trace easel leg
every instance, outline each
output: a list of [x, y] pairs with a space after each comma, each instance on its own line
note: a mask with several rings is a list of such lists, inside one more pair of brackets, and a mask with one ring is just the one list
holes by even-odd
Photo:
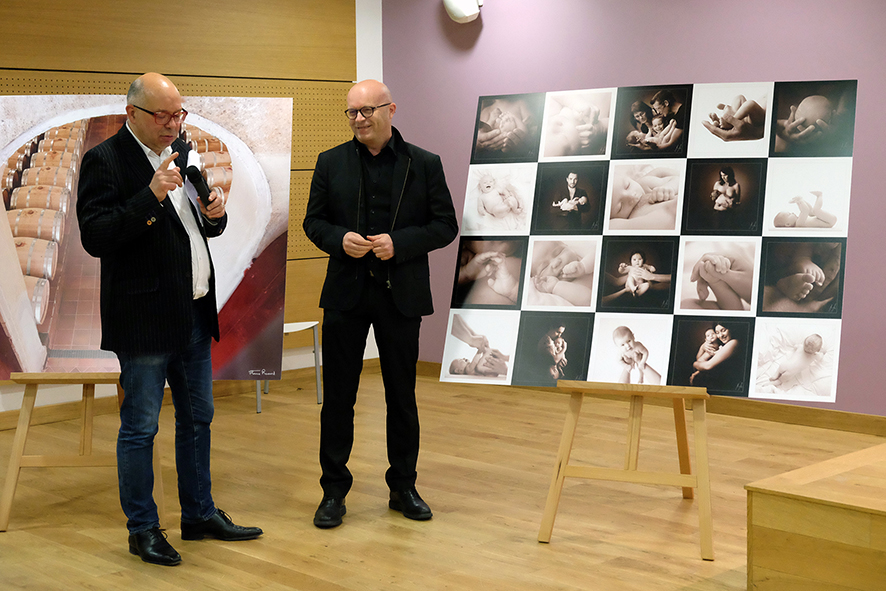
[[83, 456], [92, 454], [93, 426], [95, 390], [95, 384], [83, 384], [82, 405], [81, 430], [80, 449], [79, 454]]
[[713, 533], [710, 480], [708, 465], [706, 428], [706, 404], [704, 400], [694, 400], [693, 405], [693, 420], [697, 473], [697, 478], [701, 555], [704, 560], [714, 560], [712, 537]]
[[578, 393], [573, 393], [570, 400], [569, 410], [566, 418], [552, 478], [539, 532], [538, 541], [544, 543], [549, 543], [551, 538], [554, 523], [565, 478], [565, 472], [572, 449], [576, 427], [580, 413], [584, 394]]
[[28, 384], [25, 389], [18, 421], [2, 496], [0, 500], [0, 531], [7, 531], [11, 511], [11, 507], [21, 468], [21, 461], [24, 450], [36, 397], [38, 384]]
[[[689, 450], [687, 426], [683, 399], [679, 398], [673, 398], [673, 406], [680, 472], [683, 474], [691, 474], [691, 463]], [[694, 492], [692, 487], [683, 487], [683, 498], [688, 499], [694, 498]]]
[[639, 445], [644, 401], [642, 396], [635, 395], [631, 396], [628, 423], [628, 447], [626, 453], [625, 466], [625, 470], [636, 470], [638, 465]]

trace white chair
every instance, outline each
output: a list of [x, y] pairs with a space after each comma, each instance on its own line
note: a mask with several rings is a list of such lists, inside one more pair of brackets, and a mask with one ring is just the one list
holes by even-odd
[[[313, 350], [315, 365], [317, 400], [318, 405], [322, 403], [322, 395], [321, 372], [318, 321], [309, 321], [305, 322], [285, 323], [283, 329], [284, 336], [288, 334], [294, 333], [309, 329], [313, 329]], [[269, 380], [256, 380], [256, 412], [261, 414], [261, 396], [263, 388], [266, 395], [269, 391]]]

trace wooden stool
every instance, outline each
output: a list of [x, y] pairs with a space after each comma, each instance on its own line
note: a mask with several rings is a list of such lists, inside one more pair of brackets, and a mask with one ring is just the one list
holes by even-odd
[[[5, 482], [0, 503], [0, 531], [7, 531], [12, 504], [21, 468], [29, 467], [116, 467], [116, 456], [111, 454], [92, 454], [92, 446], [95, 388], [95, 384], [116, 384], [118, 408], [122, 402], [124, 393], [119, 383], [119, 373], [113, 372], [101, 373], [12, 373], [10, 378], [13, 382], [25, 385], [25, 389]], [[39, 385], [59, 385], [63, 384], [82, 384], [82, 407], [79, 455], [23, 455]], [[155, 441], [153, 458], [154, 472], [154, 496], [162, 522], [165, 516], [159, 449]]]
[[[538, 538], [539, 542], [546, 543], [550, 541], [564, 481], [567, 476], [580, 478], [648, 484], [681, 486], [683, 490], [683, 498], [693, 499], [693, 487], [698, 489], [698, 501], [701, 556], [704, 560], [713, 560], [711, 499], [707, 451], [706, 426], [706, 401], [709, 397], [705, 388], [676, 386], [656, 386], [572, 381], [560, 380], [557, 385], [560, 390], [571, 393], [571, 400], [560, 443], [552, 479], [543, 515]], [[568, 464], [583, 398], [586, 394], [630, 397], [630, 410], [628, 422], [628, 445], [624, 469], [615, 469], [572, 465]], [[641, 421], [644, 397], [671, 399], [673, 404], [680, 473], [646, 472], [637, 470]], [[692, 401], [695, 452], [698, 475], [692, 475], [684, 403], [687, 399]]]

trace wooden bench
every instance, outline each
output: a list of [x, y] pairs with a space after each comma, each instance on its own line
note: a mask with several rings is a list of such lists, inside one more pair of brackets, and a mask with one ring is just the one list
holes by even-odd
[[747, 517], [748, 529], [747, 588], [763, 591], [803, 590], [808, 591], [882, 591], [886, 586], [886, 443], [835, 458], [745, 485], [748, 505]]
[[[708, 467], [706, 425], [706, 400], [710, 398], [705, 388], [676, 386], [658, 386], [572, 381], [560, 380], [557, 385], [558, 390], [572, 394], [539, 532], [538, 542], [550, 543], [554, 523], [565, 478], [570, 477], [647, 484], [679, 486], [683, 488], [683, 498], [693, 499], [693, 488], [698, 490], [698, 503], [701, 555], [704, 560], [713, 560], [711, 492]], [[585, 394], [630, 398], [626, 455], [624, 469], [619, 469], [573, 465], [569, 463], [576, 428]], [[680, 473], [637, 471], [643, 402], [645, 398], [671, 399], [674, 413]], [[697, 474], [691, 474], [690, 457], [685, 410], [685, 400], [692, 400], [694, 439]]]
[[[124, 393], [119, 383], [119, 372], [85, 373], [12, 373], [10, 378], [13, 382], [25, 385], [25, 389], [14, 439], [6, 478], [0, 500], [0, 531], [7, 531], [12, 504], [21, 468], [32, 467], [116, 467], [116, 454], [93, 454], [92, 450], [95, 386], [99, 384], [116, 384], [118, 408], [123, 399]], [[82, 405], [79, 453], [62, 455], [25, 455], [24, 452], [38, 390], [41, 385], [73, 385], [82, 385]], [[155, 440], [153, 461], [154, 467], [154, 496], [162, 522], [164, 516], [163, 487], [160, 469], [159, 448]]]

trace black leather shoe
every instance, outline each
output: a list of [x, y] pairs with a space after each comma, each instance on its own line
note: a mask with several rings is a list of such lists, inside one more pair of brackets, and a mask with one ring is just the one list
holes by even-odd
[[346, 515], [346, 510], [344, 498], [324, 497], [314, 515], [313, 523], [317, 528], [328, 529], [342, 524], [342, 516]]
[[431, 519], [432, 515], [431, 509], [422, 499], [414, 488], [402, 491], [391, 491], [389, 504], [389, 508], [402, 512], [404, 516], [410, 519], [422, 521]]
[[181, 523], [181, 534], [183, 540], [201, 540], [207, 536], [226, 541], [238, 541], [254, 539], [262, 535], [264, 531], [257, 527], [245, 527], [234, 524], [229, 516], [221, 510], [217, 510], [216, 514], [207, 520], [195, 524]]
[[131, 554], [139, 556], [144, 562], [161, 565], [170, 566], [178, 565], [181, 561], [181, 557], [177, 551], [170, 545], [166, 539], [166, 535], [159, 527], [129, 535], [129, 550]]

